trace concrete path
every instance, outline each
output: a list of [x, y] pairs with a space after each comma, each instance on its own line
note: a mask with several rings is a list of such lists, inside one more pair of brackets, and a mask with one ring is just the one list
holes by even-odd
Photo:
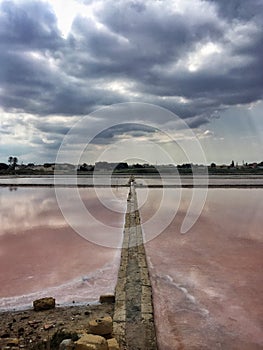
[[115, 309], [113, 321], [113, 328], [114, 336], [118, 339], [121, 349], [134, 350], [157, 350], [154, 322], [151, 285], [149, 277], [140, 221], [139, 210], [138, 212], [136, 192], [132, 182], [127, 201], [127, 208], [123, 242], [120, 266], [115, 294]]

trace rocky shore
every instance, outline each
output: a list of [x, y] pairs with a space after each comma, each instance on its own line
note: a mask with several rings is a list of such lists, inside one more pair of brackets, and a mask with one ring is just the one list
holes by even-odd
[[[0, 350], [23, 349], [29, 350], [64, 349], [90, 349], [90, 347], [84, 347], [82, 343], [78, 347], [75, 343], [89, 333], [107, 333], [99, 335], [93, 337], [91, 341], [101, 342], [100, 347], [93, 346], [91, 349], [118, 349], [117, 345], [114, 347], [108, 346], [107, 339], [112, 338], [109, 324], [114, 312], [114, 304], [112, 299], [106, 300], [102, 298], [100, 303], [90, 305], [88, 304], [79, 306], [74, 304], [64, 307], [57, 306], [46, 310], [38, 311], [31, 309], [20, 311], [7, 311], [0, 314]], [[72, 339], [72, 343], [68, 341], [68, 345], [64, 345], [59, 347], [63, 339]], [[101, 327], [96, 332], [96, 323]], [[108, 344], [114, 344], [113, 339]], [[105, 330], [105, 321], [107, 325]]]

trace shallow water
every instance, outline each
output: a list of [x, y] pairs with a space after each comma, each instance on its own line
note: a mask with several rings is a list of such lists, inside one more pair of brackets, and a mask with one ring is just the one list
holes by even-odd
[[[262, 327], [263, 321], [263, 279], [262, 275], [263, 261], [263, 215], [263, 189], [209, 189], [208, 196], [201, 215], [187, 234], [180, 234], [181, 225], [185, 217], [194, 189], [137, 189], [145, 238], [148, 242], [146, 248], [152, 281], [159, 350], [194, 349], [231, 349], [245, 350], [261, 349], [263, 345]], [[54, 188], [19, 188], [0, 188], [0, 309], [15, 308], [29, 306], [35, 298], [50, 295], [55, 297], [59, 303], [88, 302], [98, 300], [99, 294], [112, 293], [115, 287], [120, 258], [119, 249], [106, 247], [115, 247], [121, 244], [127, 193], [127, 189], [80, 189], [79, 194], [89, 214], [86, 219], [80, 216], [73, 188], [61, 188], [64, 202], [62, 206], [70, 211], [72, 219], [80, 230], [85, 229], [86, 239], [71, 228], [58, 207]], [[102, 245], [93, 244], [97, 239]]]
[[[226, 185], [237, 186], [263, 186], [263, 175], [211, 175], [208, 177], [204, 175], [195, 175], [194, 180], [191, 175], [179, 175], [175, 170], [173, 175], [161, 174], [160, 176], [154, 175], [136, 175], [136, 182], [139, 187], [144, 185], [148, 186], [179, 186], [183, 185], [190, 186], [194, 185], [197, 186], [205, 186], [209, 185], [216, 186], [222, 186]], [[81, 186], [90, 186], [94, 185], [105, 186], [111, 185], [116, 186], [122, 186], [127, 184], [129, 179], [129, 175], [105, 174], [99, 172], [94, 175], [82, 175], [78, 176], [70, 175], [48, 175], [38, 176], [34, 175], [28, 176], [0, 176], [0, 185], [43, 185], [47, 186], [58, 185], [67, 185], [71, 186], [77, 184]]]
[[[262, 323], [263, 319], [263, 235], [262, 231], [263, 223], [263, 189], [210, 189], [205, 206], [198, 220], [188, 233], [180, 234], [180, 228], [190, 202], [191, 190], [183, 190], [181, 201], [178, 190], [168, 189], [166, 195], [166, 207], [176, 207], [179, 201], [179, 207], [173, 220], [157, 237], [146, 244], [146, 248], [153, 286], [155, 314], [159, 346], [160, 350], [185, 349], [261, 349], [263, 345]], [[154, 189], [149, 192], [148, 198], [140, 211], [143, 222], [149, 222], [143, 225], [146, 235], [155, 230], [155, 225], [151, 225], [150, 219], [154, 212], [158, 212], [163, 193], [161, 189]], [[143, 197], [137, 190], [139, 198]]]
[[65, 194], [67, 199], [66, 204], [76, 221], [80, 220], [87, 234], [85, 239], [71, 228], [62, 214], [58, 206], [53, 188], [19, 188], [11, 191], [7, 188], [0, 188], [0, 195], [0, 301], [0, 309], [23, 307], [29, 305], [35, 298], [48, 295], [54, 296], [59, 303], [66, 303], [98, 300], [100, 294], [113, 292], [115, 287], [120, 258], [119, 249], [110, 248], [90, 242], [87, 238], [100, 235], [102, 244], [104, 235], [107, 242], [108, 229], [114, 229], [115, 234], [114, 241], [121, 241], [124, 221], [124, 217], [120, 209], [126, 208], [127, 189], [119, 189], [112, 194], [111, 189], [99, 189], [99, 196], [103, 203], [101, 203], [94, 189], [79, 189], [80, 197], [89, 213], [88, 220], [79, 217], [74, 199], [72, 187], [61, 189]]
[[78, 175], [80, 176], [72, 175], [57, 175], [55, 176], [51, 175], [35, 176], [37, 175], [25, 176], [21, 175], [15, 176], [0, 176], [0, 184], [5, 185], [43, 185], [47, 186], [57, 185], [81, 185], [85, 186], [100, 185], [102, 186], [111, 185], [115, 186], [126, 185], [129, 179], [129, 176], [119, 176], [108, 174], [104, 175], [99, 173], [94, 175]]

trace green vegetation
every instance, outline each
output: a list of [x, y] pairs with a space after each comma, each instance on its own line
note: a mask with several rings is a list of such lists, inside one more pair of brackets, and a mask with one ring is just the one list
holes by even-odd
[[28, 176], [33, 175], [37, 176], [50, 175], [54, 175], [55, 170], [62, 174], [73, 174], [77, 171], [77, 175], [92, 175], [95, 170], [97, 175], [101, 173], [102, 175], [106, 173], [124, 175], [139, 174], [158, 175], [162, 174], [173, 175], [177, 174], [184, 175], [192, 175], [194, 170], [194, 174], [201, 174], [218, 175], [263, 175], [263, 162], [246, 164], [239, 166], [232, 160], [229, 165], [218, 165], [213, 162], [209, 166], [187, 163], [175, 166], [174, 164], [164, 165], [138, 164], [140, 163], [129, 165], [125, 162], [113, 163], [105, 162], [97, 162], [95, 165], [84, 163], [77, 167], [71, 164], [65, 164], [45, 163], [42, 165], [35, 165], [34, 163], [22, 164], [18, 165], [18, 157], [9, 156], [8, 161], [9, 164], [0, 163], [0, 175], [23, 175]]

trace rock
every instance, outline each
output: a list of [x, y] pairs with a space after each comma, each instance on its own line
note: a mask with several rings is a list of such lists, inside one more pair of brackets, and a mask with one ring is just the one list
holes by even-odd
[[10, 333], [4, 332], [6, 333], [1, 334], [1, 338], [9, 338], [10, 337]]
[[109, 295], [101, 295], [99, 300], [101, 304], [102, 303], [115, 303], [115, 295], [111, 294], [107, 294]]
[[65, 339], [60, 343], [59, 348], [59, 350], [70, 350], [74, 349], [74, 341], [73, 343], [72, 339]]
[[47, 310], [55, 308], [55, 299], [51, 297], [48, 297], [44, 298], [38, 299], [33, 302], [33, 306], [35, 311], [40, 311]]
[[48, 330], [54, 327], [54, 326], [53, 322], [52, 324], [45, 324], [43, 328], [45, 329], [43, 330]]
[[25, 330], [23, 327], [20, 327], [18, 330], [19, 335], [20, 334], [23, 334]]
[[108, 350], [118, 350], [120, 349], [117, 341], [115, 338], [112, 338], [107, 340], [108, 346]]
[[12, 338], [8, 339], [6, 344], [9, 346], [15, 346], [19, 345], [19, 340], [16, 338]]
[[21, 316], [20, 321], [27, 319], [31, 316], [28, 315], [23, 315], [25, 316]]
[[75, 350], [108, 350], [108, 348], [107, 341], [102, 337], [97, 335], [89, 334], [84, 334], [79, 340], [75, 342]]
[[113, 294], [104, 294], [106, 295], [101, 295], [99, 300], [101, 304], [102, 303], [115, 303], [115, 295]]
[[111, 334], [112, 332], [113, 326], [113, 322], [111, 317], [109, 316], [105, 317], [104, 317], [93, 320], [90, 321], [88, 329], [90, 333], [97, 335], [104, 335]]
[[31, 321], [28, 321], [28, 325], [34, 329], [37, 329], [39, 326], [41, 322], [41, 320], [35, 320]]

